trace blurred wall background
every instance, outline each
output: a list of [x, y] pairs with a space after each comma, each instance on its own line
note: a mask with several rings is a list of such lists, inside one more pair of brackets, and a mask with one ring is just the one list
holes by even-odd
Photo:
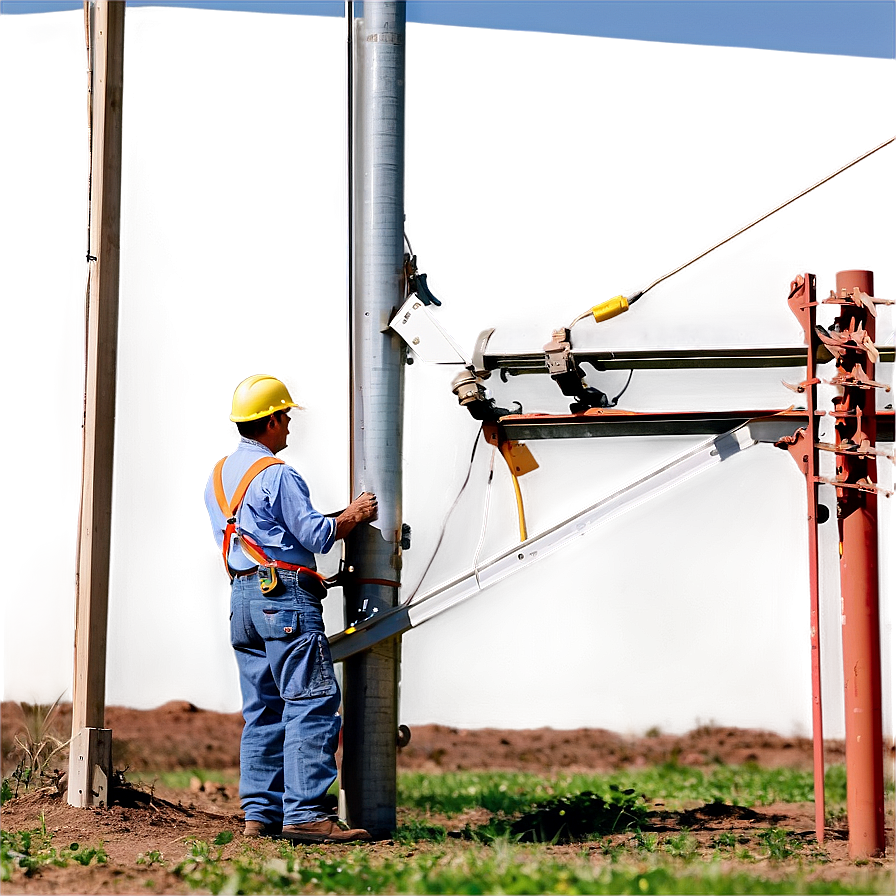
[[[306, 408], [283, 456], [303, 473], [320, 510], [337, 510], [348, 502], [344, 57], [345, 23], [339, 18], [139, 7], [126, 13], [122, 259], [116, 460], [107, 702], [148, 708], [175, 698], [230, 712], [239, 708], [237, 673], [227, 640], [227, 589], [201, 497], [212, 464], [237, 444], [228, 406], [236, 382], [257, 371], [280, 376]], [[496, 326], [494, 345], [533, 352], [589, 305], [645, 285], [893, 134], [893, 61], [410, 23], [407, 34], [407, 234], [441, 306], [433, 314], [468, 353], [479, 330]], [[760, 446], [638, 509], [403, 638], [401, 715], [404, 723], [440, 722], [468, 727], [597, 726], [622, 731], [684, 731], [703, 721], [809, 734], [811, 724], [804, 481], [786, 453]], [[3, 588], [3, 697], [47, 702], [70, 690], [82, 415], [87, 171], [86, 58], [82, 12], [0, 17], [3, 119], [0, 293], [4, 298], [6, 508], [1, 529], [10, 562], [27, 570]], [[872, 268], [878, 297], [894, 297], [892, 145], [648, 293], [628, 314], [601, 325], [579, 324], [576, 339], [605, 347], [800, 344], [803, 337], [785, 302], [794, 275], [812, 271], [824, 297], [842, 268]], [[419, 581], [467, 471], [477, 427], [449, 391], [454, 369], [417, 363], [406, 370], [405, 517], [414, 532], [403, 575], [409, 589]], [[698, 440], [655, 438], [531, 443], [541, 468], [521, 480], [532, 534], [674, 457]], [[488, 495], [490, 449], [480, 444], [471, 475], [422, 590], [470, 567], [489, 508], [481, 558], [513, 545], [518, 533], [511, 484], [500, 460]], [[636, 372], [620, 406], [636, 409], [787, 407], [795, 398], [779, 381], [795, 372]], [[836, 522], [822, 525], [824, 703], [828, 736], [843, 735]], [[880, 500], [885, 731], [892, 735], [892, 501]], [[547, 377], [492, 378], [499, 405], [520, 399], [526, 411], [562, 411], [563, 397]], [[325, 604], [329, 631], [343, 626], [339, 592]], [[625, 375], [590, 375], [589, 382], [615, 395]], [[877, 340], [893, 342], [893, 309], [881, 311]], [[881, 461], [878, 478], [892, 489], [893, 465]], [[320, 563], [335, 572], [338, 549]]]

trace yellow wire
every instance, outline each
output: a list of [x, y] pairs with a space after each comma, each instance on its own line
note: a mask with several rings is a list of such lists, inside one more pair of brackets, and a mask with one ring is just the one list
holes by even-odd
[[518, 478], [515, 473], [511, 469], [511, 475], [514, 487], [518, 512], [520, 536], [521, 541], [526, 541], [528, 537], [525, 516], [524, 507], [520, 488]]

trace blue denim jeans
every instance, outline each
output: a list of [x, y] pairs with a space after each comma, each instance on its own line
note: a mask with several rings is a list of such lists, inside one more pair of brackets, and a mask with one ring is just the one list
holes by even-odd
[[257, 574], [233, 579], [231, 602], [231, 639], [239, 671], [244, 723], [240, 753], [240, 796], [245, 818], [271, 825], [296, 824], [319, 820], [329, 815], [322, 805], [324, 797], [336, 777], [335, 755], [341, 723], [339, 715], [340, 694], [324, 629], [321, 601], [298, 585], [297, 573], [277, 570], [285, 589], [274, 597], [262, 595]]

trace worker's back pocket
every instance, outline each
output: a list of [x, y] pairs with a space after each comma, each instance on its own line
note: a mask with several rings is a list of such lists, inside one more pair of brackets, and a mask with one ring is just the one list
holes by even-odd
[[310, 698], [328, 697], [337, 694], [338, 690], [328, 643], [324, 635], [317, 633], [313, 633], [302, 637], [296, 642], [288, 647], [283, 665], [279, 672], [281, 694], [285, 700], [300, 700]]
[[299, 612], [294, 609], [283, 609], [267, 601], [253, 601], [250, 605], [250, 615], [254, 626], [259, 636], [265, 640], [284, 639], [289, 639], [297, 637], [299, 633]]

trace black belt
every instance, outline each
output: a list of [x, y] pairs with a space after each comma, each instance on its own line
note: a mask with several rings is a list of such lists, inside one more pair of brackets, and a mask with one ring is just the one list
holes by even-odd
[[296, 582], [305, 590], [322, 601], [327, 595], [327, 588], [318, 577], [302, 572], [295, 572], [284, 570], [278, 570], [278, 575], [288, 572], [296, 576]]
[[256, 566], [246, 570], [236, 570], [230, 569], [231, 575], [236, 578], [239, 577], [248, 577], [257, 573], [258, 567]]

